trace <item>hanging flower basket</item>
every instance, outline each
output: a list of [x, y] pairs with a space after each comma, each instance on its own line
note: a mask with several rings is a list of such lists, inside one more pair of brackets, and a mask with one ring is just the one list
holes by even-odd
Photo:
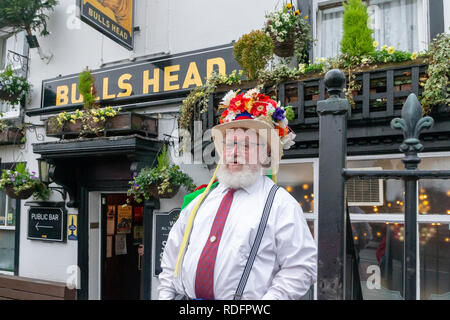
[[[147, 187], [147, 192], [152, 195], [152, 197], [159, 199], [169, 199], [174, 197], [178, 192], [180, 188], [180, 185], [176, 186], [171, 186], [165, 190], [165, 192], [161, 194], [158, 190], [158, 184], [152, 184]], [[167, 190], [171, 190], [170, 192]]]
[[4, 191], [8, 196], [9, 197], [15, 199], [23, 199], [21, 200], [27, 199], [32, 196], [35, 191], [35, 187], [31, 188], [17, 192], [15, 190], [13, 185], [6, 185]]
[[3, 90], [4, 89], [0, 90], [0, 100], [2, 101], [15, 102], [19, 100], [21, 94], [19, 93], [12, 93], [11, 91]]
[[290, 57], [294, 55], [294, 39], [292, 35], [289, 36], [285, 41], [281, 42], [278, 41], [275, 36], [271, 34], [271, 36], [274, 46], [274, 52], [277, 56], [282, 57]]

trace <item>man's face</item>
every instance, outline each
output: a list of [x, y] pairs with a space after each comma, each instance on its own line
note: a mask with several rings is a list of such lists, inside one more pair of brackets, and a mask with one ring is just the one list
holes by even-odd
[[267, 145], [258, 135], [255, 130], [248, 130], [240, 128], [230, 129], [226, 130], [225, 140], [223, 153], [225, 165], [229, 172], [241, 172], [245, 166], [255, 169], [260, 168], [262, 163], [267, 159]]

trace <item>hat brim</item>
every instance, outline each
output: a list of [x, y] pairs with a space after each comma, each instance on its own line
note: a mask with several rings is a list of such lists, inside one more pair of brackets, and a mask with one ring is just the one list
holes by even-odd
[[282, 153], [281, 141], [275, 129], [271, 125], [264, 121], [256, 119], [244, 119], [240, 120], [236, 120], [214, 126], [211, 132], [215, 146], [216, 151], [222, 159], [223, 153], [223, 145], [226, 134], [226, 130], [231, 129], [243, 128], [248, 129], [252, 129], [269, 145], [271, 152], [271, 163], [272, 173], [277, 173]]

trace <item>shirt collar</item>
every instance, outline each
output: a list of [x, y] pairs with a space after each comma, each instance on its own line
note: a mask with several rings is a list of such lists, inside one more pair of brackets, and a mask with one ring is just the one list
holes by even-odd
[[[249, 194], [253, 193], [258, 189], [259, 185], [263, 182], [264, 176], [261, 175], [252, 185], [245, 187], [241, 188]], [[219, 184], [217, 187], [217, 191], [221, 193], [222, 195], [226, 190], [227, 192], [229, 188], [225, 186], [219, 182]]]

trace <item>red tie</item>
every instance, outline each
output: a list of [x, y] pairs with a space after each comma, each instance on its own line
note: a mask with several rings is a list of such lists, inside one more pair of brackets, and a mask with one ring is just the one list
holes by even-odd
[[214, 300], [214, 270], [217, 253], [223, 230], [233, 199], [233, 195], [236, 189], [230, 188], [223, 198], [217, 212], [208, 238], [199, 259], [196, 273], [195, 286], [196, 299]]

